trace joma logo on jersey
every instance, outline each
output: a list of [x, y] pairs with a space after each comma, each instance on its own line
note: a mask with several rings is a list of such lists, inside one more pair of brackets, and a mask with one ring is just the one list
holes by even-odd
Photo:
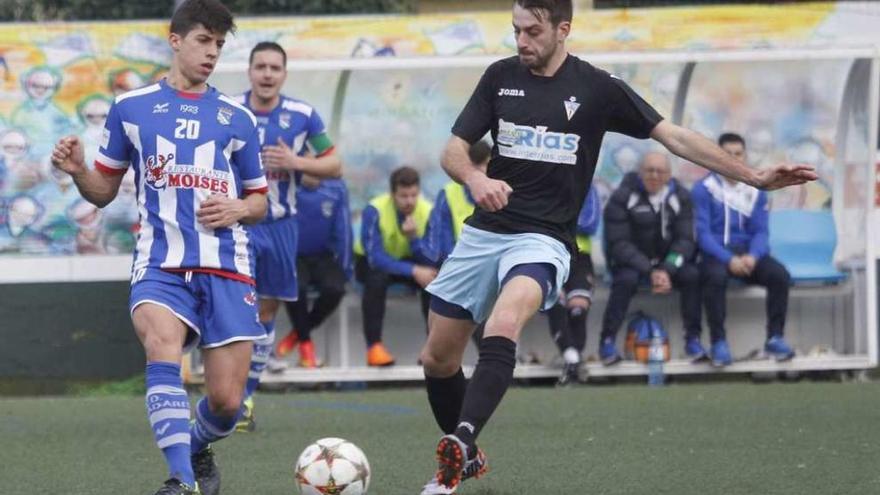
[[160, 190], [165, 189], [167, 182], [167, 178], [165, 172], [165, 168], [174, 157], [173, 152], [165, 155], [161, 155], [149, 156], [145, 162], [146, 174], [145, 180], [153, 189]]
[[497, 139], [499, 154], [506, 157], [545, 162], [564, 164], [576, 164], [580, 135], [548, 131], [547, 126], [538, 126], [534, 127], [521, 125], [499, 119]]
[[525, 92], [521, 89], [516, 89], [500, 88], [497, 96], [512, 96], [525, 97]]

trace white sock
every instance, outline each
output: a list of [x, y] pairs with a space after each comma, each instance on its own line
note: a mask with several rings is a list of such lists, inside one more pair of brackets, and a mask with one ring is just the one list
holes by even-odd
[[580, 354], [576, 349], [572, 347], [567, 347], [563, 353], [563, 357], [564, 361], [568, 364], [575, 364], [580, 362], [581, 358]]

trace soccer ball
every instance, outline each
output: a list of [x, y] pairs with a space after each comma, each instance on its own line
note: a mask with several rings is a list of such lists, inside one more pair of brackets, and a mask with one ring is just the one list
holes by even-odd
[[302, 495], [365, 495], [368, 489], [371, 475], [369, 463], [363, 452], [352, 443], [340, 438], [322, 438], [310, 445], [301, 453], [295, 466], [295, 479]]

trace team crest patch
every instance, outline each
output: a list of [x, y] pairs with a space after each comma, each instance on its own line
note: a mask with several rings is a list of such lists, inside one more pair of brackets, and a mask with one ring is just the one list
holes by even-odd
[[289, 129], [291, 124], [291, 117], [292, 117], [291, 113], [284, 112], [279, 115], [279, 126], [283, 129]]
[[217, 121], [222, 125], [230, 125], [233, 113], [233, 109], [229, 107], [219, 107], [217, 115]]
[[251, 306], [255, 306], [257, 301], [257, 297], [255, 293], [254, 292], [250, 292], [244, 296], [244, 302], [249, 305]]
[[329, 218], [332, 216], [333, 210], [333, 202], [331, 201], [323, 201], [321, 204], [321, 211], [323, 215], [325, 218]]
[[576, 97], [572, 96], [568, 100], [564, 101], [565, 110], [566, 110], [567, 119], [570, 121], [575, 113], [578, 109], [581, 103], [576, 102]]

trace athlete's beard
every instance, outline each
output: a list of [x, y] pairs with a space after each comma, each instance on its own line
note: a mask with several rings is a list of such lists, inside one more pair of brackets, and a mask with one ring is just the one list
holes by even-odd
[[555, 37], [553, 41], [549, 46], [546, 52], [542, 53], [538, 52], [533, 52], [533, 62], [527, 62], [521, 58], [521, 61], [531, 70], [539, 72], [546, 68], [550, 61], [554, 56], [559, 45]]

